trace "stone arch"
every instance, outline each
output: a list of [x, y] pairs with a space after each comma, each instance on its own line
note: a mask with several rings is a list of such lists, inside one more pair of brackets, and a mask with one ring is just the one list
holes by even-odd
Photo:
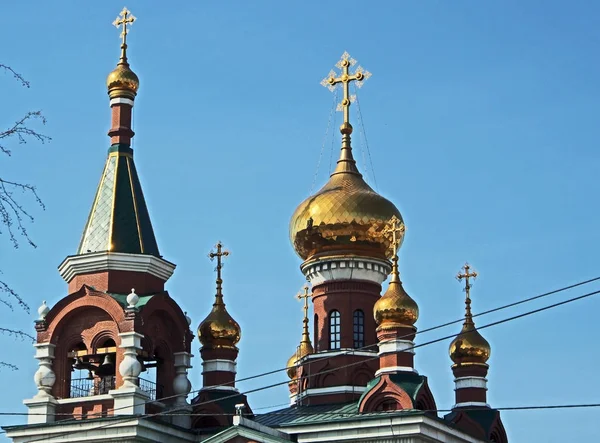
[[359, 402], [359, 411], [362, 413], [379, 411], [412, 409], [414, 408], [412, 399], [401, 387], [392, 382], [386, 373], [380, 377], [378, 382], [367, 392], [362, 396]]
[[161, 331], [160, 335], [164, 338], [168, 339], [172, 352], [190, 352], [191, 348], [190, 343], [193, 338], [185, 315], [177, 303], [166, 293], [154, 295], [141, 311], [142, 324], [147, 325], [143, 330], [147, 331], [143, 334], [154, 338], [155, 333], [150, 330], [151, 327], [158, 326], [155, 319], [160, 318], [163, 322], [163, 327], [168, 328]]

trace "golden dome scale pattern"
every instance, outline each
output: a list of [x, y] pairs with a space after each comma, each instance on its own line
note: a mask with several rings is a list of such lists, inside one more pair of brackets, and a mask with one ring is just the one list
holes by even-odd
[[353, 81], [359, 89], [371, 75], [359, 65], [353, 73], [349, 70], [358, 62], [345, 52], [335, 66], [341, 70], [339, 76], [332, 70], [320, 84], [333, 91], [339, 84], [343, 91], [343, 100], [339, 103], [338, 110], [343, 110], [343, 122], [340, 128], [342, 139], [341, 153], [334, 172], [322, 189], [302, 202], [297, 208], [292, 216], [290, 224], [290, 237], [297, 254], [304, 260], [326, 255], [340, 255], [349, 254], [389, 260], [395, 253], [395, 249], [390, 242], [382, 233], [386, 223], [394, 216], [402, 220], [400, 213], [393, 203], [378, 194], [366, 183], [356, 167], [356, 163], [352, 155], [351, 136], [353, 129], [349, 119], [349, 109], [355, 97], [350, 95], [349, 86]]
[[387, 223], [394, 215], [402, 222], [401, 214], [394, 204], [377, 193], [366, 183], [356, 167], [350, 147], [350, 134], [343, 134], [343, 143], [341, 155], [336, 168], [329, 180], [318, 192], [301, 203], [295, 211], [291, 219], [290, 228], [291, 241], [298, 255], [305, 260], [324, 254], [344, 254], [349, 253], [378, 258], [389, 259], [394, 255], [395, 249], [391, 241], [382, 233]]

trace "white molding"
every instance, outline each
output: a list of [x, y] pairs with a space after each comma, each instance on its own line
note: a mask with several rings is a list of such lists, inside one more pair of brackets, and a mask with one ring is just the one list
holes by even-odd
[[327, 258], [310, 260], [305, 262], [301, 265], [301, 270], [314, 287], [315, 286], [326, 282], [339, 280], [366, 281], [382, 284], [388, 276], [391, 270], [391, 266], [389, 261], [370, 258], [351, 256], [339, 256]]
[[372, 358], [377, 356], [377, 351], [358, 351], [351, 348], [343, 348], [343, 349], [332, 351], [323, 351], [307, 355], [300, 361], [315, 359], [319, 359], [330, 358], [342, 355], [367, 357]]
[[62, 404], [84, 403], [93, 403], [104, 400], [111, 400], [114, 398], [109, 394], [102, 394], [100, 395], [96, 395], [81, 397], [57, 399], [58, 404]]
[[343, 393], [354, 393], [361, 394], [365, 391], [366, 387], [362, 386], [340, 385], [342, 386], [336, 386], [321, 388], [313, 388], [305, 390], [298, 394], [297, 398], [300, 400], [306, 397], [316, 395], [327, 395]]
[[219, 371], [230, 372], [235, 374], [237, 372], [236, 368], [237, 364], [235, 361], [224, 359], [215, 359], [211, 360], [206, 360], [202, 362], [203, 369], [202, 374], [210, 372]]
[[380, 375], [388, 373], [407, 372], [411, 372], [417, 374], [418, 374], [417, 370], [411, 367], [403, 366], [392, 366], [388, 367], [382, 368], [376, 371], [375, 376], [376, 377], [380, 376]]
[[463, 402], [459, 403], [456, 403], [452, 408], [452, 409], [464, 407], [474, 407], [472, 406], [490, 408], [490, 405], [484, 402]]
[[112, 270], [129, 271], [147, 273], [166, 281], [171, 277], [175, 269], [176, 265], [165, 260], [151, 255], [120, 253], [104, 251], [69, 256], [57, 267], [62, 278], [68, 283], [77, 275]]
[[110, 99], [110, 106], [112, 106], [116, 104], [125, 104], [129, 105], [133, 107], [134, 103], [134, 100], [127, 98], [121, 97], [118, 97]]
[[388, 341], [380, 342], [378, 346], [379, 348], [378, 355], [381, 356], [387, 354], [399, 353], [400, 352], [415, 354], [414, 346], [414, 342], [408, 340], [394, 339]]
[[206, 386], [208, 387], [204, 387], [200, 390], [221, 390], [228, 391], [239, 392], [239, 391], [236, 387], [232, 386]]
[[339, 421], [334, 424], [327, 422], [306, 424], [282, 425], [278, 429], [296, 438], [298, 443], [351, 442], [361, 441], [366, 443], [379, 442], [389, 443], [402, 441], [411, 442], [427, 442], [462, 443], [482, 443], [482, 441], [436, 418], [431, 418], [425, 415], [404, 414], [402, 410], [389, 413], [382, 417], [380, 413], [372, 416], [365, 414], [355, 420]]
[[487, 379], [484, 377], [472, 376], [463, 377], [455, 378], [455, 390], [466, 388], [481, 388], [487, 390]]

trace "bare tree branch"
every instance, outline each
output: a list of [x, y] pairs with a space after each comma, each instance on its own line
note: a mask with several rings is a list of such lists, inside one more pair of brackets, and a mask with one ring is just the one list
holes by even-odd
[[14, 371], [18, 370], [18, 367], [12, 364], [6, 362], [0, 361], [0, 371], [4, 368], [10, 369], [10, 370]]
[[[9, 240], [14, 248], [18, 248], [20, 239], [24, 239], [32, 247], [36, 247], [27, 230], [26, 223], [31, 223], [35, 220], [30, 211], [23, 202], [23, 198], [32, 197], [36, 205], [45, 210], [45, 207], [37, 192], [35, 186], [0, 176], [0, 235], [7, 234]], [[0, 129], [0, 152], [9, 157], [13, 154], [9, 147], [9, 143], [25, 144], [31, 141], [39, 142], [43, 144], [50, 141], [50, 137], [43, 134], [35, 128], [35, 123], [46, 124], [46, 119], [40, 110], [28, 112], [5, 130]], [[4, 281], [0, 279], [0, 303], [12, 311], [14, 300], [25, 312], [30, 313], [30, 308], [23, 298]], [[0, 334], [10, 336], [16, 339], [36, 341], [33, 336], [23, 331], [0, 327]], [[30, 88], [30, 84], [22, 75], [9, 66], [0, 63], [0, 70], [12, 75], [22, 87]], [[0, 361], [0, 370], [5, 369], [18, 370], [17, 366], [4, 361]]]
[[16, 79], [20, 82], [22, 86], [29, 88], [30, 87], [30, 83], [26, 80], [25, 80], [23, 76], [15, 71], [10, 67], [6, 65], [2, 64], [0, 64], [0, 69], [4, 70], [6, 72], [11, 73], [14, 77]]

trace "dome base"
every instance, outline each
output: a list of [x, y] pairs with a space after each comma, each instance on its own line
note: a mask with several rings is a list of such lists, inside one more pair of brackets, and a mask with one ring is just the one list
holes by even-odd
[[301, 266], [301, 270], [313, 287], [327, 282], [340, 280], [347, 281], [367, 281], [381, 285], [388, 276], [391, 270], [391, 266], [389, 260], [350, 256], [332, 256], [332, 257], [312, 259], [305, 261]]

